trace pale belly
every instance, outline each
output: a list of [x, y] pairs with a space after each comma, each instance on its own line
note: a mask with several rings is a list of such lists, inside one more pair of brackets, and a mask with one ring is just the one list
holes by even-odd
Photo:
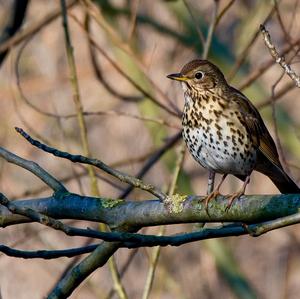
[[[191, 154], [195, 160], [205, 168], [221, 174], [249, 175], [252, 171], [255, 165], [256, 159], [256, 149], [250, 146], [249, 137], [245, 131], [242, 138], [232, 138], [232, 134], [230, 134], [230, 128], [225, 125], [218, 131], [214, 130], [210, 130], [206, 127], [202, 128], [193, 128], [186, 126], [183, 127], [183, 137]], [[213, 123], [208, 126], [213, 126]]]

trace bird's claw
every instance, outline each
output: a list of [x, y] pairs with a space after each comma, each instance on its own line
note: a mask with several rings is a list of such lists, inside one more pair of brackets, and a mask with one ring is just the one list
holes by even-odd
[[226, 207], [225, 210], [225, 212], [228, 212], [232, 205], [235, 199], [237, 199], [241, 196], [244, 195], [244, 191], [240, 191], [236, 192], [231, 195], [225, 196], [228, 197], [229, 202]]
[[219, 195], [220, 195], [220, 194], [219, 190], [216, 190], [212, 192], [205, 197], [204, 202], [205, 209], [208, 215], [209, 215], [208, 206], [210, 201], [214, 199]]

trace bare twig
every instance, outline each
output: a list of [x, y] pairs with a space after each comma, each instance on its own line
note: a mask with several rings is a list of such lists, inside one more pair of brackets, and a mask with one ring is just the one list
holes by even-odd
[[37, 259], [35, 258], [44, 259], [56, 259], [62, 257], [67, 257], [69, 258], [83, 254], [89, 253], [96, 249], [99, 244], [94, 244], [82, 247], [68, 249], [58, 250], [40, 250], [32, 251], [20, 250], [9, 247], [2, 244], [0, 244], [0, 252], [1, 252], [8, 256], [26, 259]]
[[39, 107], [33, 104], [30, 100], [25, 94], [23, 90], [21, 82], [21, 78], [19, 68], [20, 62], [22, 55], [23, 52], [26, 46], [27, 46], [34, 36], [35, 35], [31, 35], [24, 41], [17, 53], [16, 59], [14, 64], [15, 68], [16, 82], [18, 91], [21, 98], [25, 103], [26, 104], [35, 111], [41, 114], [49, 117], [53, 117], [57, 118], [58, 116], [55, 114], [47, 112], [43, 110]]
[[[104, 30], [108, 33], [112, 40], [117, 46], [119, 48], [132, 58], [152, 86], [161, 96], [165, 98], [168, 103], [172, 103], [161, 90], [153, 81], [150, 77], [146, 75], [145, 69], [141, 63], [139, 59], [136, 58], [133, 52], [129, 47], [129, 45], [124, 43], [117, 33], [114, 28], [109, 25], [99, 11], [95, 9], [95, 5], [89, 0], [82, 0], [85, 4], [89, 13]], [[169, 106], [164, 104], [137, 83], [125, 72], [122, 69], [116, 62], [112, 60], [108, 54], [98, 45], [94, 38], [88, 35], [91, 43], [114, 67], [118, 72], [136, 88], [146, 97], [154, 103], [172, 115], [179, 117], [178, 111], [175, 111], [169, 108]], [[86, 31], [84, 27], [75, 15], [70, 15], [78, 25]]]
[[209, 50], [211, 43], [214, 30], [216, 25], [217, 15], [219, 4], [219, 0], [214, 0], [214, 2], [211, 19], [210, 24], [207, 35], [206, 40], [204, 46], [203, 53], [202, 55], [203, 59], [206, 59], [208, 55]]
[[[181, 137], [181, 132], [179, 132], [169, 138], [166, 143], [153, 154], [143, 166], [140, 170], [136, 175], [136, 177], [140, 179], [159, 161], [162, 156], [163, 155], [175, 145]], [[133, 189], [133, 186], [129, 186], [120, 196], [120, 198], [126, 198]]]
[[[128, 270], [131, 263], [138, 252], [138, 249], [135, 249], [131, 251], [128, 257], [126, 262], [125, 263], [122, 267], [120, 271], [120, 278], [122, 278], [126, 272]], [[107, 296], [103, 298], [107, 299], [111, 299], [114, 294], [115, 290], [112, 288], [109, 292]]]
[[[113, 110], [107, 110], [105, 111], [84, 111], [82, 112], [84, 116], [121, 116], [139, 120], [143, 121], [152, 122], [157, 124], [166, 126], [171, 128], [180, 129], [179, 125], [174, 124], [167, 121], [167, 120], [156, 118], [146, 116], [142, 116], [125, 112]], [[66, 115], [56, 115], [57, 118], [66, 118], [64, 119], [72, 118], [76, 117], [76, 114], [70, 114]]]
[[266, 29], [264, 25], [260, 25], [260, 30], [263, 35], [264, 41], [266, 45], [269, 50], [271, 55], [276, 62], [277, 63], [282, 67], [287, 75], [295, 82], [296, 86], [300, 88], [300, 76], [296, 74], [296, 72], [292, 69], [290, 65], [286, 63], [284, 56], [281, 56], [276, 49], [271, 40], [271, 38], [269, 33]]
[[[249, 40], [247, 44], [240, 54], [238, 58], [236, 60], [228, 76], [227, 77], [228, 81], [232, 81], [241, 66], [249, 55], [250, 50], [252, 49], [259, 35], [260, 31], [261, 30], [257, 29], [250, 40]], [[265, 17], [264, 23], [266, 23], [272, 16], [275, 11], [275, 5], [273, 5], [273, 6], [266, 18]]]
[[[8, 40], [2, 44], [0, 46], [0, 52], [2, 52], [16, 45], [17, 45], [24, 40], [28, 38], [28, 37], [37, 33], [54, 20], [61, 15], [61, 9], [59, 8], [55, 10], [46, 15], [46, 17], [32, 25], [27, 27], [27, 28], [22, 31], [20, 31]], [[76, 4], [78, 0], [69, 0], [67, 4], [67, 8], [71, 8], [72, 7]]]
[[[65, 43], [67, 56], [70, 72], [70, 78], [73, 91], [73, 99], [76, 109], [79, 127], [80, 129], [80, 134], [84, 155], [89, 156], [91, 155], [87, 135], [87, 129], [85, 120], [83, 114], [83, 109], [80, 96], [79, 85], [77, 75], [76, 65], [74, 56], [73, 51], [73, 47], [71, 42], [71, 38], [69, 32], [67, 12], [67, 8], [65, 0], [60, 1], [61, 4], [63, 25], [65, 37]], [[95, 172], [92, 166], [88, 166], [88, 170], [90, 179], [90, 184], [92, 193], [96, 196], [100, 194], [99, 193], [97, 182], [95, 175]]]
[[95, 249], [95, 250], [67, 273], [66, 276], [61, 279], [55, 287], [48, 295], [47, 299], [61, 299], [68, 298], [72, 293], [80, 284], [84, 280], [92, 273], [97, 269], [105, 264], [110, 257], [118, 250], [120, 246], [120, 242], [108, 243], [104, 242]]
[[235, 0], [232, 0], [228, 2], [228, 3], [223, 9], [217, 17], [216, 22], [215, 20], [216, 26], [217, 26], [223, 17], [225, 13], [229, 10], [232, 5], [234, 4]]
[[[250, 85], [267, 71], [270, 67], [274, 65], [275, 62], [273, 58], [270, 58], [270, 59], [264, 62], [259, 66], [254, 69], [238, 86], [238, 89], [242, 90], [249, 86]], [[280, 54], [282, 56], [287, 54], [292, 50], [293, 50], [296, 45], [299, 45], [300, 41], [300, 37], [290, 44], [286, 45], [283, 49]]]
[[135, 1], [131, 1], [131, 9], [130, 24], [128, 34], [128, 39], [127, 37], [128, 42], [129, 44], [134, 34], [136, 27], [136, 21], [138, 9], [140, 2], [140, 0], [133, 0]]
[[61, 182], [60, 182], [42, 168], [36, 163], [32, 161], [26, 160], [10, 152], [5, 149], [0, 147], [0, 156], [6, 160], [7, 162], [12, 163], [21, 167], [33, 173], [45, 183], [52, 189], [56, 192], [67, 192], [67, 190]]
[[[89, 50], [91, 61], [92, 66], [96, 77], [103, 86], [109, 93], [117, 98], [125, 101], [136, 102], [141, 100], [145, 97], [143, 96], [125, 95], [115, 89], [113, 85], [111, 85], [103, 74], [100, 63], [99, 63], [97, 58], [96, 55], [96, 49], [92, 43], [91, 42], [90, 38], [87, 38], [89, 47]], [[90, 19], [89, 14], [86, 14], [85, 22], [85, 26], [84, 27], [88, 36], [90, 36], [91, 32], [90, 31]]]
[[273, 100], [275, 102], [280, 99], [283, 95], [287, 94], [287, 93], [295, 88], [295, 85], [293, 81], [291, 81], [289, 82], [277, 92], [273, 95], [275, 96], [272, 95], [267, 99], [264, 101], [256, 105], [257, 108], [260, 109], [261, 109], [271, 104]]
[[[150, 266], [148, 272], [144, 290], [143, 293], [142, 299], [148, 299], [153, 284], [155, 271], [157, 267], [158, 263], [159, 255], [160, 257], [161, 248], [162, 247], [158, 246], [153, 249], [153, 250], [149, 259], [150, 263]], [[180, 150], [175, 164], [174, 171], [171, 184], [169, 190], [168, 194], [170, 198], [173, 194], [174, 194], [179, 174], [183, 164], [185, 152], [186, 152], [186, 147], [184, 143], [182, 142], [180, 146]], [[158, 234], [160, 236], [165, 234], [166, 228], [164, 225], [160, 227]]]
[[[214, 0], [214, 2], [212, 14], [209, 27], [208, 33], [205, 42], [202, 57], [203, 59], [207, 59], [212, 40], [213, 34], [218, 21], [219, 19], [220, 22], [221, 18], [221, 15], [218, 20], [218, 18], [217, 14], [219, 5], [219, 0]], [[211, 172], [210, 175], [208, 182], [207, 192], [208, 194], [212, 192], [214, 188], [215, 180], [215, 172]]]
[[125, 288], [121, 282], [121, 277], [119, 272], [118, 270], [114, 255], [109, 260], [111, 273], [112, 275], [112, 279], [114, 284], [114, 288], [120, 299], [127, 299], [128, 297]]
[[[0, 44], [2, 44], [8, 40], [15, 35], [15, 34], [20, 28], [26, 15], [27, 8], [29, 0], [24, 0], [22, 1], [14, 0], [11, 8], [9, 12], [8, 11], [9, 15], [8, 21], [3, 30], [1, 33], [0, 40]], [[8, 52], [8, 49], [5, 50], [0, 52], [0, 65], [1, 65]]]
[[203, 47], [205, 43], [205, 39], [200, 27], [199, 26], [196, 17], [194, 15], [193, 9], [189, 3], [188, 0], [183, 0], [183, 2], [187, 9], [189, 13], [194, 24], [194, 26], [199, 37], [201, 43]]
[[271, 89], [271, 94], [272, 100], [271, 104], [272, 110], [272, 116], [274, 128], [276, 144], [277, 146], [279, 156], [281, 161], [283, 165], [285, 170], [287, 170], [287, 172], [289, 172], [289, 168], [288, 167], [287, 162], [284, 155], [281, 142], [279, 136], [278, 127], [276, 117], [276, 107], [274, 98], [275, 96], [275, 90], [277, 86], [283, 77], [285, 72], [283, 70], [282, 73], [272, 86]]
[[25, 139], [33, 145], [41, 149], [46, 152], [50, 153], [58, 157], [64, 158], [76, 163], [76, 162], [84, 164], [92, 165], [100, 169], [117, 178], [121, 181], [129, 184], [135, 187], [135, 188], [139, 188], [148, 192], [156, 196], [162, 200], [163, 200], [167, 197], [163, 192], [156, 188], [152, 185], [146, 184], [141, 180], [117, 170], [113, 169], [98, 159], [90, 158], [80, 155], [72, 155], [66, 152], [61, 151], [43, 144], [36, 140], [30, 137], [26, 132], [19, 128], [16, 128], [16, 131], [22, 135]]
[[[274, 6], [275, 8], [278, 21], [283, 33], [284, 37], [287, 41], [289, 43], [291, 43], [292, 38], [291, 37], [289, 31], [286, 29], [284, 24], [283, 21], [279, 7], [278, 2], [277, 0], [272, 1], [274, 2]], [[265, 23], [264, 21], [263, 23]]]
[[26, 120], [25, 115], [23, 115], [20, 108], [19, 107], [17, 100], [18, 95], [15, 95], [14, 93], [13, 99], [13, 103], [15, 111], [18, 116], [18, 117], [28, 131], [34, 136], [39, 139], [43, 142], [48, 143], [46, 144], [52, 145], [52, 143], [49, 139], [42, 135], [37, 131], [35, 127]]

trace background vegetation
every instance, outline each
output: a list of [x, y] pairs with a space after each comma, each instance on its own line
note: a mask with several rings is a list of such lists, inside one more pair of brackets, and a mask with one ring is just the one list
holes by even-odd
[[[20, 32], [25, 35], [11, 45], [0, 72], [1, 123], [0, 130], [1, 146], [21, 156], [38, 163], [59, 179], [74, 193], [115, 198], [125, 197], [136, 200], [145, 199], [145, 192], [128, 190], [126, 185], [97, 170], [56, 158], [32, 147], [14, 131], [14, 126], [22, 127], [34, 137], [52, 146], [75, 154], [79, 153], [98, 158], [115, 168], [140, 177], [165, 191], [170, 191], [176, 172], [180, 169], [175, 191], [181, 194], [206, 194], [207, 172], [193, 161], [189, 154], [184, 155], [181, 142], [170, 142], [180, 129], [181, 124], [178, 112], [183, 108], [183, 96], [180, 86], [166, 78], [167, 74], [179, 71], [186, 62], [207, 53], [209, 59], [221, 68], [232, 85], [242, 90], [259, 108], [280, 149], [281, 159], [287, 172], [299, 183], [300, 177], [299, 91], [289, 77], [282, 75], [282, 69], [273, 61], [259, 31], [259, 25], [265, 23], [279, 52], [285, 52], [286, 59], [297, 71], [299, 59], [300, 4], [298, 0], [271, 1], [223, 0], [176, 0], [172, 1], [154, 0], [69, 1], [68, 24], [74, 52], [78, 86], [74, 80], [70, 58], [66, 53], [66, 37], [62, 23], [61, 1], [31, 0], [28, 5], [25, 20]], [[297, 230], [298, 226], [290, 226], [254, 239], [248, 236], [218, 240], [209, 240], [173, 247], [130, 249], [119, 249], [111, 261], [95, 272], [73, 293], [72, 298], [221, 298], [298, 298], [300, 290], [299, 277], [300, 235]], [[0, 285], [2, 298], [42, 298], [57, 282], [67, 269], [81, 258], [44, 260], [25, 260], [8, 257], [2, 254], [0, 258]], [[78, 237], [68, 237], [36, 224], [9, 227], [1, 232], [1, 243], [26, 250], [41, 249], [61, 249], [85, 245], [88, 240]], [[1, 159], [1, 189], [9, 199], [19, 199], [41, 197], [51, 193], [35, 176]], [[246, 194], [273, 194], [279, 192], [267, 177], [254, 172]], [[174, 233], [193, 230], [191, 223], [164, 227], [143, 228], [142, 232], [151, 234]], [[14, 1], [1, 1], [2, 29], [6, 26], [14, 7]], [[231, 177], [222, 188], [224, 194], [233, 192], [240, 186], [240, 182]], [[68, 224], [85, 227], [87, 223], [77, 220], [67, 220]], [[97, 229], [99, 224], [89, 223], [90, 227]], [[212, 33], [211, 43], [207, 40], [208, 32]]]

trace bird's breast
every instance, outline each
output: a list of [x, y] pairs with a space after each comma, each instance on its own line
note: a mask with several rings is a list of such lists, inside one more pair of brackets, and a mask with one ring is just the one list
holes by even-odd
[[256, 148], [254, 148], [253, 143], [247, 129], [243, 124], [241, 116], [239, 111], [230, 110], [226, 102], [219, 102], [213, 98], [205, 98], [200, 101], [194, 102], [189, 105], [185, 105], [182, 121], [183, 127], [183, 137], [190, 152], [196, 161], [206, 168], [219, 173], [229, 173], [239, 175], [248, 175], [254, 168], [256, 160]]

